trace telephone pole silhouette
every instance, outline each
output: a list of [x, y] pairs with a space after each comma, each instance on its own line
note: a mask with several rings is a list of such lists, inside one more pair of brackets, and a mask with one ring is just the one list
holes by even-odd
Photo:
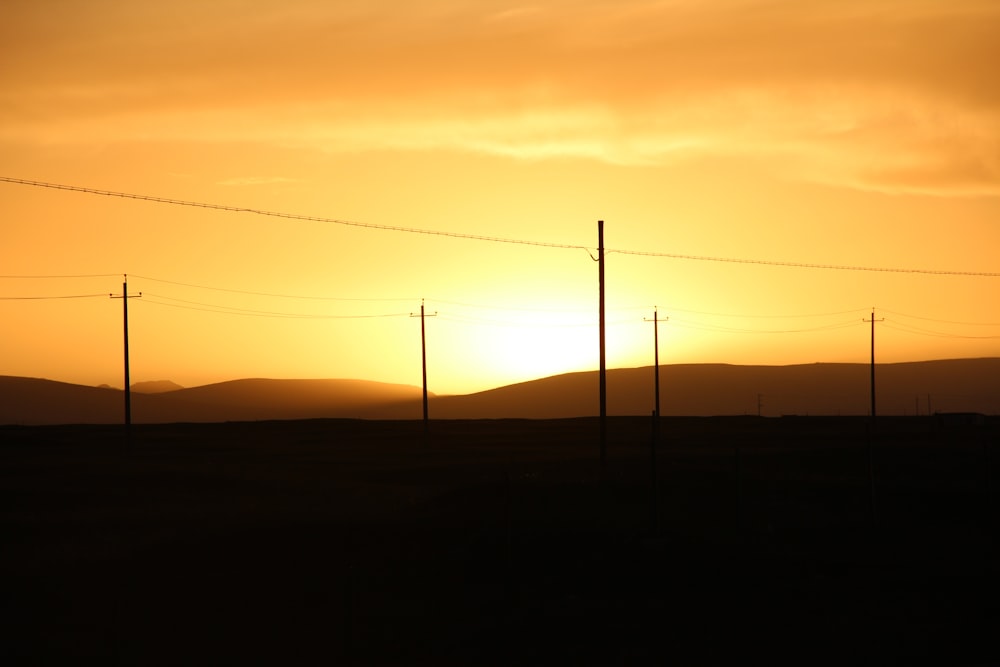
[[[423, 417], [424, 431], [425, 435], [429, 433], [429, 414], [427, 373], [426, 350], [425, 319], [425, 309], [424, 302], [422, 299], [420, 310], [421, 330], [422, 368], [423, 404]], [[411, 312], [410, 317], [416, 317], [416, 314]], [[436, 312], [429, 317], [437, 316]]]
[[[658, 315], [657, 308], [654, 306], [654, 317], [650, 320], [644, 317], [644, 321], [652, 321], [654, 324], [654, 377], [655, 415], [658, 419], [661, 413], [660, 392], [660, 377], [659, 358], [658, 353], [659, 349], [658, 340]], [[668, 321], [669, 317], [664, 319]]]
[[871, 418], [874, 422], [876, 415], [875, 369], [875, 322], [884, 321], [884, 318], [878, 319], [875, 318], [875, 310], [873, 306], [871, 319], [863, 319], [862, 321], [871, 323], [871, 352], [870, 375], [870, 397], [871, 405], [870, 410], [871, 414]]
[[124, 275], [123, 290], [121, 295], [109, 294], [109, 298], [121, 298], [123, 302], [124, 353], [124, 415], [126, 431], [126, 440], [129, 437], [131, 425], [131, 410], [129, 354], [128, 314], [127, 305], [129, 298], [137, 298], [142, 296], [141, 292], [137, 295], [129, 296], [127, 292], [127, 275]]
[[871, 323], [871, 353], [870, 376], [870, 386], [871, 414], [867, 431], [867, 447], [870, 483], [870, 506], [872, 526], [877, 528], [878, 522], [877, 489], [875, 470], [874, 451], [874, 436], [876, 413], [875, 368], [875, 323], [884, 319], [875, 319], [875, 310], [873, 306], [871, 318], [862, 320]]
[[[658, 310], [654, 306], [654, 316], [652, 320], [654, 324], [654, 396], [655, 408], [652, 414], [653, 424], [650, 447], [651, 504], [651, 527], [653, 535], [658, 534], [658, 480], [656, 456], [656, 448], [659, 440], [660, 420], [660, 388], [658, 330]], [[643, 320], [649, 321], [647, 317]]]
[[600, 431], [600, 459], [603, 471], [606, 461], [607, 423], [607, 400], [605, 318], [605, 282], [603, 220], [598, 220], [598, 256], [597, 260], [599, 265], [599, 371]]

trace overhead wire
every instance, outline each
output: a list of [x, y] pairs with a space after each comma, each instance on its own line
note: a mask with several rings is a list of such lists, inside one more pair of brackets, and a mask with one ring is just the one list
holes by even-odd
[[700, 315], [704, 315], [733, 318], [787, 318], [796, 319], [828, 317], [867, 312], [867, 308], [858, 308], [833, 312], [801, 314], [756, 314], [724, 313], [669, 307], [670, 308], [659, 307], [660, 311], [669, 313], [680, 312]]
[[957, 321], [939, 319], [913, 315], [903, 313], [882, 308], [880, 312], [894, 315], [902, 317], [920, 320], [938, 323], [959, 325], [964, 326], [996, 326], [1000, 327], [1000, 323], [977, 322]]
[[364, 302], [415, 301], [420, 299], [416, 297], [370, 298], [309, 295], [301, 295], [263, 292], [217, 287], [162, 279], [134, 274], [130, 274], [131, 278], [173, 285], [206, 290], [239, 294], [277, 298], [283, 298], [309, 300], [344, 301]]
[[499, 320], [473, 317], [451, 314], [446, 315], [439, 313], [438, 318], [444, 321], [474, 325], [507, 327], [512, 328], [572, 328], [597, 327], [597, 321], [591, 322], [568, 322], [564, 323], [554, 322], [503, 321]]
[[877, 272], [892, 273], [938, 275], [986, 277], [1000, 277], [1000, 272], [988, 272], [945, 270], [939, 270], [916, 268], [885, 267], [802, 262], [757, 259], [660, 252], [615, 249], [605, 251], [605, 255], [613, 253], [628, 255], [711, 262], [798, 268], [819, 269], [861, 272]]
[[[344, 315], [292, 313], [246, 309], [214, 304], [188, 301], [155, 294], [144, 293], [142, 302], [182, 309], [230, 315], [294, 319], [369, 319], [399, 317], [408, 317], [410, 313], [353, 314]], [[158, 299], [164, 299], [171, 302], [162, 301]]]
[[92, 278], [98, 278], [119, 277], [123, 274], [67, 274], [63, 275], [0, 275], [0, 279], [69, 279]]
[[362, 222], [336, 218], [281, 212], [255, 208], [219, 204], [116, 191], [0, 176], [0, 182], [76, 192], [102, 196], [123, 198], [158, 203], [238, 213], [244, 213], [286, 219], [333, 224], [351, 227], [483, 241], [541, 247], [590, 251], [585, 246], [510, 238], [449, 231], [418, 228]]
[[[361, 222], [336, 218], [289, 213], [253, 208], [194, 201], [40, 181], [4, 176], [0, 176], [0, 182], [83, 193], [101, 196], [123, 198], [158, 203], [305, 221], [318, 222], [352, 227], [500, 243], [563, 249], [585, 250], [594, 260], [600, 260], [591, 251], [592, 247], [580, 245], [539, 241], [439, 230]], [[604, 256], [616, 254], [709, 262], [861, 272], [876, 272], [948, 276], [985, 277], [1000, 277], [1000, 272], [995, 272], [870, 266], [824, 263], [801, 262], [677, 253], [623, 249], [604, 249]]]
[[100, 293], [98, 294], [85, 294], [63, 295], [37, 296], [0, 296], [0, 300], [44, 300], [67, 299], [78, 299], [100, 297], [106, 297], [110, 295], [107, 293]]
[[824, 331], [829, 331], [857, 326], [858, 322], [845, 322], [815, 327], [776, 330], [770, 329], [751, 329], [726, 327], [671, 318], [664, 323], [670, 326], [677, 326], [682, 328], [723, 333], [754, 334], [777, 334], [810, 333]]
[[912, 334], [942, 338], [982, 340], [1000, 339], [1000, 335], [967, 335], [941, 332], [924, 329], [916, 327], [892, 320], [886, 319], [881, 324], [887, 328], [894, 330]]

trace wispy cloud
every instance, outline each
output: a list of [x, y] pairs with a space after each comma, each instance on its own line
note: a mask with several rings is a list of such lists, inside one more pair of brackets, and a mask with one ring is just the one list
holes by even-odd
[[775, 170], [838, 185], [894, 191], [1000, 195], [1000, 90], [995, 83], [995, 63], [1000, 61], [1000, 6], [990, 0], [759, 2], [753, 0], [555, 3], [519, 7], [440, 0], [401, 8], [377, 3], [349, 11], [326, 3], [299, 2], [235, 16], [194, 3], [168, 15], [148, 6], [109, 2], [101, 13], [56, 17], [55, 24], [83, 21], [84, 30], [60, 32], [39, 43], [53, 21], [23, 18], [25, 30], [10, 32], [9, 60], [23, 65], [2, 70], [0, 139], [7, 141], [163, 140], [262, 141], [349, 152], [375, 149], [476, 151], [527, 159], [574, 157], [628, 164], [656, 164], [704, 154], [770, 156]]

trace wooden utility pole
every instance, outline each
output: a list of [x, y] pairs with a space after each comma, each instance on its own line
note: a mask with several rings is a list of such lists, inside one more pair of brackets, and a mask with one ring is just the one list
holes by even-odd
[[129, 298], [136, 298], [142, 296], [141, 292], [137, 295], [129, 296], [127, 292], [127, 276], [125, 274], [123, 284], [123, 291], [121, 295], [108, 294], [110, 298], [121, 298], [123, 302], [123, 321], [124, 343], [124, 418], [126, 430], [126, 440], [129, 437], [131, 425], [131, 410], [129, 352], [128, 314], [127, 305]]
[[658, 534], [658, 498], [657, 479], [656, 448], [659, 440], [660, 418], [660, 390], [658, 330], [658, 312], [655, 306], [653, 320], [654, 326], [654, 409], [652, 413], [652, 428], [650, 448], [651, 488], [651, 527], [654, 535]]
[[871, 323], [871, 352], [870, 375], [870, 418], [867, 431], [867, 448], [870, 483], [870, 506], [872, 526], [876, 527], [878, 523], [877, 491], [874, 456], [874, 448], [876, 409], [875, 364], [875, 322], [883, 320], [876, 320], [874, 306], [870, 320], [862, 320]]
[[873, 306], [871, 320], [863, 319], [863, 321], [871, 323], [871, 351], [870, 374], [870, 413], [873, 421], [876, 416], [876, 402], [875, 379], [875, 323], [884, 320], [884, 318], [876, 320], [874, 307]]
[[[651, 320], [654, 324], [654, 379], [655, 415], [658, 419], [661, 413], [660, 390], [660, 369], [658, 353], [659, 348], [658, 341], [658, 317], [657, 308], [654, 306], [654, 318]], [[645, 321], [651, 321], [645, 318], [644, 318]]]
[[[425, 307], [422, 299], [420, 310], [421, 328], [422, 371], [423, 401], [423, 420], [425, 436], [429, 431], [429, 414], [428, 391], [427, 372], [426, 349], [425, 320]], [[417, 316], [411, 312], [411, 317]], [[436, 313], [428, 316], [436, 316]]]
[[599, 390], [600, 412], [600, 457], [602, 470], [606, 462], [607, 426], [607, 399], [606, 366], [605, 311], [605, 280], [603, 220], [598, 220], [598, 251], [599, 277]]

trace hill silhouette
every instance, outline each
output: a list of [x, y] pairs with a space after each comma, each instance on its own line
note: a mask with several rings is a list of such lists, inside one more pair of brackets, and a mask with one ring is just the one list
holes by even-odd
[[162, 393], [179, 390], [185, 388], [180, 385], [168, 380], [161, 380], [157, 381], [150, 381], [135, 383], [131, 385], [132, 392], [149, 394], [158, 393]]
[[[660, 367], [661, 409], [662, 415], [703, 416], [758, 414], [758, 396], [763, 416], [798, 415], [867, 415], [870, 411], [870, 366], [866, 364], [815, 364], [780, 366], [740, 366], [721, 364], [679, 364]], [[876, 366], [877, 414], [907, 415], [960, 411], [1000, 414], [1000, 358], [985, 358], [885, 364]], [[439, 397], [432, 404], [433, 415], [440, 418], [562, 418], [595, 415], [599, 412], [597, 372], [582, 372], [560, 375], [463, 396]], [[654, 368], [650, 367], [609, 370], [607, 375], [608, 415], [649, 415], [654, 407]]]
[[[421, 419], [421, 387], [359, 380], [335, 379], [295, 380], [243, 379], [215, 384], [150, 393], [132, 392], [132, 414], [134, 423], [251, 421], [318, 418]], [[660, 366], [662, 415], [704, 416], [757, 414], [759, 403], [762, 416], [801, 415], [867, 415], [870, 405], [868, 364], [814, 364], [781, 366], [743, 366], [720, 364], [684, 364]], [[877, 407], [879, 415], [910, 415], [937, 412], [975, 412], [1000, 415], [1000, 357], [883, 364], [876, 366]], [[558, 375], [466, 395], [430, 396], [431, 419], [565, 418], [596, 415], [599, 411], [597, 371]], [[116, 423], [122, 421], [123, 399], [121, 390], [84, 386], [33, 378], [0, 376], [0, 424]], [[654, 378], [653, 367], [608, 370], [608, 414], [613, 415], [648, 415], [653, 410]]]
[[[394, 409], [400, 418], [415, 419], [421, 415], [421, 391], [420, 387], [356, 380], [325, 379], [311, 380], [244, 379], [157, 393], [131, 393], [133, 423], [208, 422], [327, 418], [360, 418], [369, 416], [383, 404], [410, 406]], [[96, 424], [121, 422], [123, 418], [123, 392], [117, 389], [90, 387], [35, 378], [0, 376], [0, 424]]]

